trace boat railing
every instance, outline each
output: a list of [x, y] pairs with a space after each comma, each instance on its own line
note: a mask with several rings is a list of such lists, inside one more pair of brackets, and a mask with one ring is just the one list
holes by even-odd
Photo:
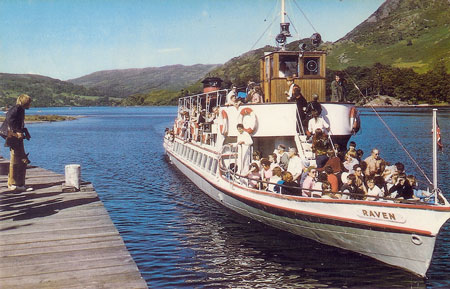
[[[373, 196], [362, 194], [343, 192], [342, 191], [334, 192], [315, 189], [306, 189], [301, 187], [284, 185], [284, 184], [275, 183], [259, 179], [253, 179], [245, 175], [242, 175], [237, 172], [235, 165], [230, 168], [225, 165], [224, 158], [231, 158], [236, 160], [237, 154], [232, 152], [229, 154], [224, 154], [220, 157], [219, 168], [220, 173], [233, 185], [236, 184], [249, 188], [265, 192], [271, 192], [283, 195], [287, 195], [314, 198], [322, 198], [327, 195], [327, 199], [344, 200], [357, 200], [374, 201], [409, 204], [422, 205], [436, 205], [431, 201], [426, 201], [407, 199], [408, 200], [396, 198]], [[444, 197], [440, 194], [438, 199], [440, 201], [438, 205], [446, 205]], [[269, 185], [279, 188], [279, 192], [268, 190]], [[303, 192], [307, 192], [308, 196], [304, 196]], [[346, 198], [342, 198], [342, 196], [347, 196]], [[232, 145], [225, 145], [232, 147]]]
[[218, 90], [209, 92], [205, 92], [193, 95], [183, 96], [178, 99], [178, 113], [180, 113], [184, 110], [189, 110], [191, 113], [194, 107], [199, 111], [204, 109], [210, 113], [214, 107], [224, 105], [226, 100], [226, 96], [230, 90], [228, 89], [222, 89]]

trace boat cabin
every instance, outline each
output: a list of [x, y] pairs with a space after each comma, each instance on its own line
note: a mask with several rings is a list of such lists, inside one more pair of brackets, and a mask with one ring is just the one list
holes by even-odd
[[294, 78], [294, 83], [300, 86], [303, 95], [307, 101], [312, 101], [312, 94], [318, 94], [320, 102], [326, 102], [326, 53], [322, 51], [305, 51], [301, 52], [295, 51], [278, 51], [269, 53], [260, 59], [260, 74], [261, 84], [265, 97], [265, 102], [276, 103], [286, 102], [285, 91], [289, 90], [286, 80], [289, 77]]

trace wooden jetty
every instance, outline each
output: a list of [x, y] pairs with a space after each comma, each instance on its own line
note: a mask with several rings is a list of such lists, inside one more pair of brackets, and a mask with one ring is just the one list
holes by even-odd
[[90, 183], [82, 183], [80, 191], [75, 192], [63, 189], [65, 176], [37, 167], [32, 167], [27, 170], [26, 184], [35, 190], [27, 192], [12, 192], [7, 189], [7, 175], [0, 175], [0, 288], [33, 288], [148, 288], [129, 252], [93, 187]]

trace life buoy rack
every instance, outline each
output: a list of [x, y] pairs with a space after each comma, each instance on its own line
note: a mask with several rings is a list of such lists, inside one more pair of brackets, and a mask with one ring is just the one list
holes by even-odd
[[219, 130], [221, 134], [225, 136], [226, 135], [228, 134], [228, 129], [229, 123], [227, 111], [223, 110], [221, 112], [221, 122], [219, 126]]
[[245, 127], [244, 125], [244, 130], [250, 134], [253, 134], [255, 131], [257, 127], [257, 119], [256, 115], [251, 108], [247, 107], [245, 108], [243, 108], [240, 112], [238, 120], [238, 124], [243, 124], [244, 117], [248, 116], [250, 119], [250, 125], [249, 127]]
[[354, 107], [351, 107], [349, 115], [350, 125], [352, 129], [352, 134], [356, 134], [360, 129], [360, 121], [359, 114], [358, 110]]

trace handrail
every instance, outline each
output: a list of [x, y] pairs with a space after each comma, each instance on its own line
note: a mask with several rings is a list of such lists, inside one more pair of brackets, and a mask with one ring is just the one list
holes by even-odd
[[[229, 179], [231, 183], [235, 182], [236, 177], [239, 179], [245, 179], [249, 181], [256, 182], [258, 183], [257, 190], [264, 191], [266, 190], [259, 189], [262, 187], [262, 184], [269, 184], [283, 188], [287, 188], [297, 190], [295, 191], [300, 191], [298, 195], [293, 195], [302, 197], [302, 191], [307, 191], [311, 192], [311, 196], [306, 198], [321, 198], [313, 192], [319, 192], [323, 195], [324, 194], [330, 194], [337, 195], [335, 194], [346, 195], [352, 197], [357, 200], [362, 197], [361, 201], [368, 201], [363, 198], [373, 198], [375, 202], [381, 200], [388, 201], [392, 201], [397, 203], [429, 205], [434, 205], [436, 204], [421, 201], [419, 200], [408, 200], [386, 197], [372, 196], [364, 194], [359, 194], [343, 192], [339, 191], [337, 192], [333, 192], [314, 189], [307, 189], [300, 187], [293, 186], [289, 186], [282, 184], [275, 183], [259, 179], [252, 179], [247, 176], [241, 175], [227, 168], [222, 167], [222, 164], [219, 160], [219, 168], [220, 172], [228, 173], [232, 173], [233, 178]], [[280, 194], [283, 195], [290, 195], [288, 194], [283, 194], [281, 189]], [[220, 155], [219, 159], [223, 158]], [[333, 199], [338, 201], [340, 199]], [[248, 186], [248, 182], [246, 185]]]

